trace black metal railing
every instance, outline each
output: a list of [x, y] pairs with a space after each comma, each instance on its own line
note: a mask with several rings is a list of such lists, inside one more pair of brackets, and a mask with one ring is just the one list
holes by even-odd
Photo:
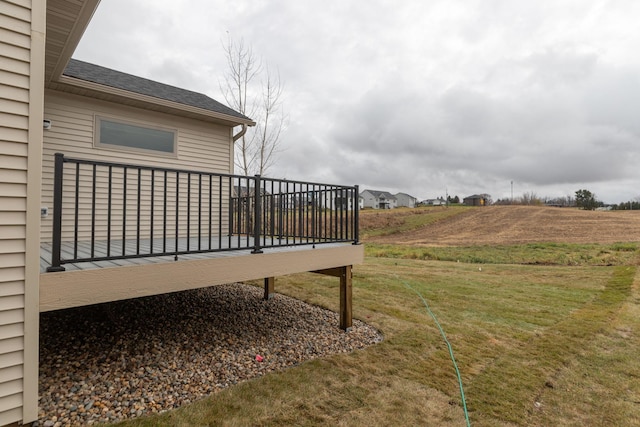
[[63, 264], [149, 257], [172, 256], [177, 260], [179, 255], [224, 251], [243, 250], [259, 253], [265, 248], [341, 242], [358, 243], [358, 186], [343, 186], [265, 178], [260, 176], [252, 177], [69, 158], [57, 152], [54, 163], [53, 224], [51, 232], [51, 262], [46, 271], [64, 271]]

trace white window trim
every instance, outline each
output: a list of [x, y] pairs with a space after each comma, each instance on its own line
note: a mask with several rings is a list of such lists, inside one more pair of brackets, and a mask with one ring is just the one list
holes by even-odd
[[[94, 122], [94, 148], [116, 151], [133, 152], [138, 153], [151, 154], [163, 157], [176, 158], [178, 157], [178, 129], [159, 126], [155, 123], [151, 122], [128, 120], [116, 117], [104, 115], [95, 115]], [[102, 120], [145, 128], [164, 131], [173, 133], [174, 137], [172, 153], [163, 151], [124, 146], [122, 145], [100, 143], [101, 139], [100, 131], [101, 127], [100, 123]]]

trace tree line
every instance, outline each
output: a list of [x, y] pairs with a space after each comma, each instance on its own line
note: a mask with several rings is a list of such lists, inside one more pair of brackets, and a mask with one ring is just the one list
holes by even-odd
[[571, 207], [575, 207], [586, 210], [593, 210], [605, 207], [612, 210], [640, 210], [640, 196], [633, 200], [621, 202], [618, 204], [606, 204], [598, 199], [594, 192], [586, 189], [578, 189], [573, 196], [557, 197], [552, 198], [548, 197], [539, 197], [535, 192], [528, 192], [517, 198], [499, 199], [493, 204], [502, 205], [520, 205], [543, 206]]

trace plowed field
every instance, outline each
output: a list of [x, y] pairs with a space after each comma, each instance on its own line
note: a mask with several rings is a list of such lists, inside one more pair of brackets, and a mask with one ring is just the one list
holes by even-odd
[[[397, 234], [368, 238], [365, 242], [404, 244], [424, 246], [450, 246], [471, 245], [516, 244], [542, 242], [595, 243], [640, 242], [640, 211], [588, 211], [566, 208], [518, 206], [490, 206], [468, 209], [458, 214], [417, 229]], [[402, 221], [403, 210], [392, 210], [383, 212], [392, 216], [388, 221], [395, 222]], [[361, 224], [366, 223], [366, 213], [363, 212]], [[425, 215], [429, 215], [430, 210], [425, 210]]]

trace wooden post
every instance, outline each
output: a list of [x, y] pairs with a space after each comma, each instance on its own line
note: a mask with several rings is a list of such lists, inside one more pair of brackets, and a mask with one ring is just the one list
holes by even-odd
[[340, 328], [347, 332], [351, 331], [352, 325], [352, 265], [341, 267], [340, 284]]
[[339, 313], [340, 319], [340, 323], [339, 327], [346, 332], [350, 331], [352, 327], [352, 265], [340, 267], [311, 271], [314, 273], [337, 277], [340, 279], [340, 308]]
[[272, 298], [274, 293], [275, 278], [273, 277], [269, 277], [264, 279], [264, 300], [268, 300]]

